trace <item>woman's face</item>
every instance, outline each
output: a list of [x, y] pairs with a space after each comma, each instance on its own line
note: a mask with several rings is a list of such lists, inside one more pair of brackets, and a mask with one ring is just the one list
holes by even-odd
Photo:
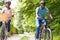
[[6, 2], [6, 7], [10, 7], [11, 6], [7, 3]]

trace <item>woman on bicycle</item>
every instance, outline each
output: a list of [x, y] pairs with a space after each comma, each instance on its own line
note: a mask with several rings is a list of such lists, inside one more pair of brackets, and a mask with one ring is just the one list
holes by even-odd
[[10, 24], [11, 20], [14, 15], [12, 8], [10, 7], [11, 3], [11, 1], [6, 1], [5, 8], [2, 9], [2, 13], [5, 13], [10, 15], [10, 19], [9, 17], [8, 22], [6, 22], [6, 27], [7, 25], [8, 32], [10, 32]]

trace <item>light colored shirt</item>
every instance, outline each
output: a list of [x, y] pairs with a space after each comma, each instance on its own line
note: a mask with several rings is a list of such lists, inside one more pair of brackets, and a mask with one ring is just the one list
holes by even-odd
[[9, 19], [13, 18], [12, 17], [13, 14], [14, 16], [13, 11], [12, 9], [7, 9], [6, 7], [2, 9], [2, 13], [6, 13], [11, 15], [11, 17]]
[[36, 12], [38, 15], [39, 16], [42, 18], [45, 18], [45, 15], [49, 12], [48, 8], [45, 7], [43, 10], [41, 7], [37, 7], [36, 10]]

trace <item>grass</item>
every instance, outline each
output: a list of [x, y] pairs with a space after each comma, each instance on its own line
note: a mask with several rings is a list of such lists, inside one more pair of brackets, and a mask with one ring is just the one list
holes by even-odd
[[54, 35], [53, 40], [60, 40], [60, 36], [55, 36]]
[[20, 39], [21, 40], [28, 40], [30, 39], [26, 36], [25, 36]]

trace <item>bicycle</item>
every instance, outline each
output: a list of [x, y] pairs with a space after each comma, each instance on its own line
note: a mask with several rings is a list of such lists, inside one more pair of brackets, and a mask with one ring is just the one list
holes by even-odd
[[48, 24], [47, 21], [49, 21], [49, 19], [42, 19], [45, 20], [44, 24], [41, 24], [39, 36], [39, 40], [53, 40], [52, 30], [51, 30], [49, 26], [48, 28]]
[[7, 19], [11, 16], [9, 14], [3, 13], [4, 14], [0, 14], [0, 22], [2, 22], [2, 26], [1, 35], [1, 40], [7, 40], [7, 28], [5, 23], [9, 20]]

